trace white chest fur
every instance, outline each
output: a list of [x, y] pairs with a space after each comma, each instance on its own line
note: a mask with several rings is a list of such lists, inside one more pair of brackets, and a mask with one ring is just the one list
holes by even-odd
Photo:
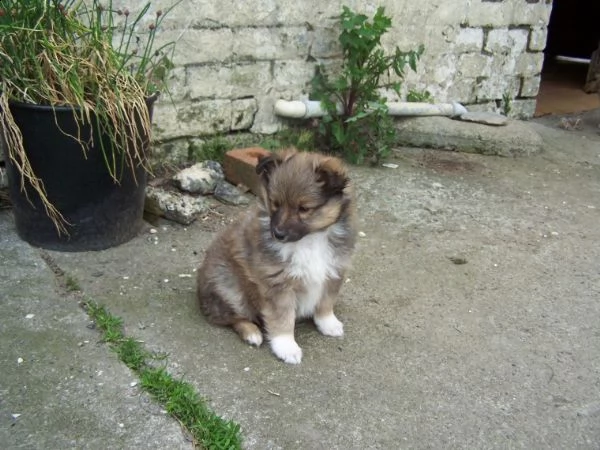
[[307, 235], [298, 242], [282, 244], [279, 249], [280, 256], [288, 264], [287, 275], [302, 281], [303, 289], [297, 293], [296, 313], [298, 318], [312, 316], [317, 304], [321, 298], [326, 280], [339, 277], [338, 269], [334, 252], [328, 241], [327, 232], [324, 231]]

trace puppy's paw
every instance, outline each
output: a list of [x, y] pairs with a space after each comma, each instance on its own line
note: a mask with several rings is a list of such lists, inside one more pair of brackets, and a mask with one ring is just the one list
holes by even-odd
[[343, 327], [343, 323], [337, 319], [333, 313], [327, 316], [319, 317], [314, 317], [314, 321], [317, 328], [323, 335], [336, 337], [340, 337], [344, 335]]
[[262, 344], [263, 340], [263, 336], [261, 332], [260, 331], [256, 331], [248, 334], [244, 337], [244, 340], [247, 344], [258, 347]]
[[238, 332], [243, 341], [250, 345], [257, 346], [257, 347], [261, 345], [263, 341], [263, 335], [261, 331], [256, 324], [246, 320], [242, 320], [233, 324], [233, 328]]
[[293, 335], [278, 335], [270, 338], [271, 349], [276, 356], [285, 362], [291, 364], [297, 364], [301, 362], [302, 356], [302, 350], [295, 341]]

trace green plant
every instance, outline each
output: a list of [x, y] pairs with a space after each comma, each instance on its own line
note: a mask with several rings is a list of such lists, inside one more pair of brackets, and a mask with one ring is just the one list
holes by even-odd
[[[0, 124], [7, 147], [8, 156], [22, 176], [21, 189], [28, 183], [40, 197], [47, 214], [53, 221], [59, 233], [67, 233], [65, 219], [48, 198], [42, 181], [36, 175], [23, 148], [23, 138], [10, 110], [10, 102], [22, 102], [53, 107], [70, 106], [79, 126], [77, 136], [70, 136], [77, 141], [85, 153], [95, 144], [101, 147], [108, 172], [117, 184], [123, 171], [141, 165], [147, 169], [145, 149], [149, 140], [151, 126], [147, 98], [163, 87], [168, 72], [172, 67], [169, 56], [174, 44], [168, 43], [155, 49], [156, 33], [169, 10], [157, 12], [144, 30], [140, 30], [151, 5], [147, 4], [135, 15], [128, 10], [115, 8], [112, 1], [88, 0], [1, 0], [0, 8]], [[82, 131], [89, 124], [93, 124], [111, 139], [106, 145], [101, 138], [96, 144]]]
[[217, 136], [206, 141], [199, 145], [197, 144], [190, 144], [188, 158], [193, 161], [199, 161], [212, 160], [222, 162], [226, 152], [235, 147], [234, 143], [230, 140], [221, 136]]
[[80, 291], [81, 290], [80, 286], [78, 282], [74, 277], [70, 276], [66, 276], [64, 282], [65, 280], [65, 287], [67, 291], [72, 292]]
[[293, 147], [299, 150], [310, 150], [315, 148], [315, 138], [313, 130], [290, 128], [280, 131], [274, 135], [262, 138], [258, 143], [263, 148], [274, 151], [283, 148]]
[[340, 74], [332, 77], [322, 65], [317, 67], [317, 72], [312, 81], [312, 93], [315, 99], [320, 100], [326, 109], [326, 114], [319, 125], [319, 131], [324, 140], [324, 145], [330, 150], [344, 155], [350, 162], [361, 163], [367, 158], [376, 162], [388, 154], [395, 138], [395, 131], [392, 120], [387, 113], [387, 106], [379, 91], [381, 79], [386, 74], [390, 77], [392, 71], [400, 81], [387, 84], [399, 94], [400, 83], [404, 76], [406, 65], [416, 72], [416, 64], [425, 49], [422, 45], [417, 49], [405, 52], [396, 47], [392, 55], [386, 55], [381, 46], [381, 38], [391, 27], [391, 19], [385, 15], [384, 7], [379, 7], [371, 21], [365, 14], [359, 14], [344, 6], [340, 17], [342, 30], [339, 39], [343, 54], [343, 60]]
[[406, 98], [407, 102], [416, 102], [433, 103], [434, 99], [432, 95], [429, 91], [425, 90], [421, 91], [413, 90], [412, 89], [408, 91]]
[[503, 115], [508, 116], [512, 110], [512, 96], [507, 92], [503, 94], [502, 99], [502, 103]]

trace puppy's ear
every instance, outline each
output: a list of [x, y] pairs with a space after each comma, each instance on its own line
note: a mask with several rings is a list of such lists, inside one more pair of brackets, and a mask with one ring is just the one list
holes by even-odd
[[349, 180], [346, 169], [343, 164], [338, 158], [328, 157], [320, 161], [319, 161], [315, 169], [318, 182], [322, 183], [323, 192], [328, 195], [337, 195], [341, 194], [348, 184]]
[[261, 180], [265, 185], [268, 184], [269, 179], [270, 175], [280, 162], [280, 158], [275, 154], [271, 154], [267, 156], [259, 156], [258, 161], [256, 168], [256, 172], [259, 176]]
[[258, 156], [258, 163], [256, 167], [256, 172], [259, 176], [262, 182], [266, 185], [269, 183], [270, 176], [274, 169], [286, 161], [294, 157], [298, 152], [293, 148], [292, 148], [270, 154], [266, 156]]

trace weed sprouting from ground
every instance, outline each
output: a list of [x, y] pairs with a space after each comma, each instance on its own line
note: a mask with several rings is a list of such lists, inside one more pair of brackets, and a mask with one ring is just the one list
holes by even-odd
[[[208, 409], [204, 400], [200, 398], [191, 385], [182, 381], [173, 379], [169, 373], [162, 368], [145, 368], [140, 374], [142, 387], [164, 405], [167, 411], [179, 420], [204, 445], [208, 448], [231, 449], [240, 448], [239, 435], [240, 430], [238, 425], [230, 421], [225, 421]], [[210, 436], [210, 440], [205, 438]]]
[[261, 147], [272, 151], [292, 147], [302, 151], [309, 151], [315, 149], [315, 134], [313, 130], [307, 129], [290, 128], [288, 129], [284, 129], [273, 135], [261, 139], [258, 143]]
[[206, 403], [195, 391], [192, 385], [181, 380], [174, 379], [164, 367], [156, 367], [152, 364], [161, 357], [147, 351], [141, 342], [125, 335], [123, 331], [123, 323], [121, 318], [114, 316], [104, 307], [90, 300], [83, 300], [82, 305], [88, 314], [95, 322], [102, 335], [103, 341], [107, 342], [124, 363], [139, 376], [142, 388], [164, 406], [167, 412], [179, 421], [192, 435], [196, 441], [202, 448], [213, 449], [241, 449], [241, 443], [240, 426], [234, 422], [223, 419], [210, 410]]
[[412, 89], [408, 91], [406, 99], [407, 102], [416, 102], [433, 103], [434, 99], [432, 95], [428, 90], [424, 90], [420, 91], [418, 90]]
[[[406, 66], [416, 72], [416, 65], [424, 50], [422, 45], [415, 50], [403, 51], [397, 46], [390, 55], [386, 54], [381, 43], [382, 36], [392, 27], [391, 18], [385, 15], [384, 7], [379, 7], [372, 19], [345, 6], [340, 16], [341, 31], [339, 39], [343, 54], [342, 68], [336, 73], [332, 73], [323, 65], [318, 66], [316, 74], [312, 81], [312, 96], [321, 102], [327, 112], [320, 122], [319, 130], [325, 148], [342, 155], [352, 163], [361, 163], [366, 160], [373, 162], [378, 162], [389, 154], [396, 137], [394, 124], [388, 113], [388, 109], [380, 90], [383, 80], [387, 76], [389, 86], [399, 95], [401, 82], [404, 78]], [[395, 75], [396, 81], [392, 81], [391, 74]]]
[[226, 138], [221, 136], [217, 136], [201, 144], [194, 144], [190, 145], [188, 158], [192, 161], [199, 161], [212, 160], [222, 162], [226, 152], [234, 148], [235, 144]]
[[65, 285], [65, 289], [69, 292], [74, 292], [79, 291], [81, 290], [80, 286], [78, 282], [73, 276], [67, 275], [64, 281]]
[[226, 152], [235, 148], [259, 146], [270, 151], [276, 151], [285, 148], [293, 147], [299, 150], [306, 151], [311, 151], [315, 149], [315, 131], [311, 129], [293, 127], [285, 128], [272, 135], [247, 135], [243, 134], [224, 136], [217, 136], [200, 143], [191, 143], [188, 149], [188, 161], [193, 162], [211, 160], [222, 162]]

